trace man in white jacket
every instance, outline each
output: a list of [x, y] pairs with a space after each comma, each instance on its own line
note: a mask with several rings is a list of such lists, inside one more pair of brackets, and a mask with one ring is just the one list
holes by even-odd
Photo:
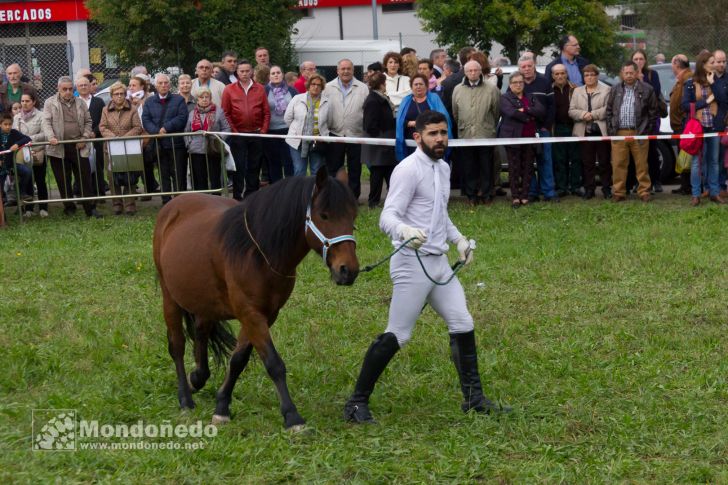
[[456, 276], [447, 285], [437, 285], [430, 278], [437, 281], [447, 280], [453, 274], [447, 260], [448, 242], [456, 243], [460, 260], [469, 265], [473, 258], [472, 248], [468, 239], [461, 234], [449, 218], [447, 204], [450, 193], [450, 167], [442, 159], [448, 144], [448, 129], [445, 117], [439, 112], [425, 111], [417, 117], [414, 138], [418, 146], [417, 150], [398, 165], [392, 174], [390, 188], [380, 219], [380, 228], [392, 239], [395, 246], [408, 245], [391, 258], [390, 273], [394, 286], [390, 307], [388, 325], [384, 333], [378, 336], [368, 349], [353, 393], [344, 408], [344, 419], [356, 423], [374, 422], [368, 407], [369, 398], [377, 380], [393, 356], [410, 339], [417, 319], [425, 303], [429, 303], [436, 312], [444, 318], [448, 326], [453, 361], [459, 374], [464, 401], [461, 407], [465, 413], [471, 410], [481, 413], [509, 411], [484, 396], [478, 371], [473, 320], [467, 308], [464, 291]]
[[[349, 59], [342, 59], [337, 66], [337, 78], [327, 83], [323, 96], [329, 100], [328, 126], [331, 136], [348, 137], [366, 137], [363, 127], [363, 105], [369, 93], [368, 87], [360, 81], [354, 78], [354, 65]], [[346, 160], [348, 174], [349, 186], [357, 200], [361, 193], [361, 145], [355, 144], [330, 143], [326, 159], [329, 174], [334, 177]]]

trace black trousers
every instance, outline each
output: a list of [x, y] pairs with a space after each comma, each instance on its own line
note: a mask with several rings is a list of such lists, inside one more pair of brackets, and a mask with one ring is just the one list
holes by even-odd
[[372, 207], [378, 204], [381, 200], [381, 195], [384, 182], [386, 181], [387, 187], [389, 190], [391, 175], [395, 167], [394, 165], [388, 165], [384, 166], [370, 166], [370, 192], [368, 198], [369, 207]]
[[235, 163], [236, 171], [231, 173], [230, 177], [233, 182], [233, 198], [237, 200], [242, 200], [243, 196], [243, 189], [246, 197], [259, 189], [260, 185], [259, 176], [263, 151], [261, 139], [245, 137], [231, 137], [230, 142], [230, 147]]
[[208, 156], [204, 154], [190, 154], [192, 182], [192, 189], [197, 190], [218, 189], [222, 187], [221, 174], [221, 170], [222, 156]]
[[[63, 158], [49, 157], [61, 198], [65, 199], [73, 197], [72, 182], [72, 177], [77, 181], [81, 197], [91, 197], [95, 195], [93, 188], [92, 178], [89, 159], [81, 156], [74, 143], [63, 144], [64, 150], [64, 154]], [[86, 214], [89, 216], [96, 205], [94, 201], [83, 201], [82, 205]], [[75, 203], [69, 201], [64, 203], [65, 208], [75, 208]]]
[[357, 200], [361, 194], [361, 145], [338, 143], [329, 143], [328, 150], [326, 157], [326, 163], [329, 175], [333, 176], [346, 164], [348, 175], [348, 184]]
[[143, 178], [144, 190], [146, 193], [150, 193], [159, 191], [159, 184], [155, 176], [154, 168], [159, 165], [158, 162], [158, 157], [155, 140], [151, 140], [143, 149], [143, 157], [144, 165]]
[[481, 146], [479, 147], [460, 147], [458, 155], [458, 159], [462, 168], [463, 176], [463, 194], [470, 200], [474, 200], [479, 197], [487, 200], [491, 199], [492, 184], [493, 178], [493, 163], [494, 149], [490, 146]]
[[105, 151], [103, 148], [103, 142], [93, 142], [93, 148], [95, 152], [95, 164], [94, 187], [96, 195], [105, 195], [107, 184], [105, 180], [104, 170], [105, 164]]
[[[187, 172], [188, 162], [186, 149], [184, 147], [164, 148], [160, 147], [158, 150], [159, 155], [160, 177], [163, 192], [178, 191], [187, 191]], [[162, 197], [163, 204], [171, 199], [171, 196], [166, 195]]]

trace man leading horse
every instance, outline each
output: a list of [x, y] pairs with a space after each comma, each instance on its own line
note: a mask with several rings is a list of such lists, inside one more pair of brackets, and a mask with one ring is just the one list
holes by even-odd
[[386, 331], [374, 340], [367, 352], [353, 393], [344, 407], [344, 419], [356, 423], [375, 422], [367, 404], [376, 382], [394, 355], [410, 340], [414, 326], [424, 304], [429, 303], [448, 325], [452, 358], [459, 375], [464, 401], [462, 405], [463, 412], [494, 413], [510, 411], [484, 396], [478, 369], [473, 319], [467, 308], [463, 289], [456, 276], [448, 284], [440, 285], [432, 280], [445, 280], [453, 274], [447, 259], [448, 241], [457, 245], [460, 260], [467, 264], [473, 260], [472, 248], [468, 239], [460, 233], [449, 217], [447, 207], [450, 191], [450, 168], [443, 158], [448, 145], [448, 131], [446, 118], [440, 112], [426, 111], [417, 116], [415, 138], [418, 149], [398, 165], [392, 174], [390, 188], [380, 219], [380, 228], [392, 238], [395, 248], [402, 244], [408, 245], [391, 258], [390, 273], [394, 285]]

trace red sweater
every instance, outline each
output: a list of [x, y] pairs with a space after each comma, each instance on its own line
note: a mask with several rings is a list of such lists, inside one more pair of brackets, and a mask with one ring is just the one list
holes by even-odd
[[236, 82], [226, 86], [223, 92], [221, 106], [225, 113], [233, 132], [248, 133], [260, 132], [264, 134], [268, 132], [270, 117], [270, 110], [264, 86], [254, 81], [246, 94], [240, 83]]

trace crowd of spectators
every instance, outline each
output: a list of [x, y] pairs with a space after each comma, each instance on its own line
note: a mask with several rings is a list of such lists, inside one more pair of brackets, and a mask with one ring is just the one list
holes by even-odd
[[[663, 98], [659, 75], [647, 66], [647, 53], [637, 49], [621, 67], [619, 81], [610, 86], [599, 82], [599, 68], [580, 55], [579, 40], [568, 34], [558, 41], [558, 51], [541, 75], [533, 52], [522, 53], [502, 95], [504, 76], [501, 68], [492, 69], [487, 54], [468, 46], [452, 60], [443, 49], [434, 49], [427, 58], [418, 58], [413, 49], [387, 53], [381, 61], [367, 66], [363, 82], [355, 77], [352, 60], [340, 59], [334, 79], [327, 81], [311, 60], [302, 61], [298, 73], [288, 73], [271, 62], [267, 48], [257, 48], [252, 63], [229, 51], [222, 54], [220, 63], [202, 59], [196, 65], [194, 78], [184, 74], [178, 77], [176, 93], [166, 73], [151, 77], [144, 66], [133, 67], [127, 85], [117, 81], [111, 88], [111, 101], [106, 105], [95, 95], [96, 83], [88, 69], [58, 80], [58, 92], [43, 102], [34, 87], [25, 81], [19, 64], [8, 65], [0, 91], [2, 119], [1, 149], [14, 151], [2, 156], [0, 187], [6, 205], [17, 205], [12, 174], [17, 173], [26, 215], [48, 216], [48, 204], [30, 205], [31, 199], [48, 200], [46, 173], [49, 164], [67, 215], [76, 212], [74, 197], [79, 197], [88, 217], [101, 217], [93, 197], [107, 194], [128, 196], [112, 200], [113, 214], [136, 213], [133, 194], [141, 182], [146, 195], [158, 192], [165, 204], [175, 191], [220, 189], [226, 149], [219, 138], [169, 135], [207, 131], [260, 134], [395, 138], [395, 147], [234, 136], [225, 138], [236, 169], [230, 172], [233, 197], [238, 200], [283, 177], [300, 176], [324, 167], [332, 174], [346, 166], [350, 187], [357, 198], [361, 195], [361, 164], [366, 164], [371, 174], [370, 208], [380, 203], [382, 190], [396, 164], [414, 150], [405, 143], [412, 138], [414, 119], [426, 109], [445, 114], [452, 139], [534, 138], [534, 143], [505, 146], [513, 208], [543, 200], [556, 202], [569, 195], [590, 199], [596, 196], [597, 175], [603, 197], [620, 203], [632, 193], [648, 203], [653, 193], [662, 191], [660, 159], [653, 141], [583, 141], [590, 136], [659, 134], [660, 118], [668, 115], [673, 132], [681, 133], [689, 117], [696, 117], [705, 133], [724, 131], [728, 112], [728, 83], [725, 53], [721, 50], [699, 52], [693, 71], [686, 55], [678, 53], [671, 61], [676, 81], [668, 100]], [[499, 162], [492, 146], [472, 146], [449, 150], [447, 157], [453, 168], [454, 181], [471, 206], [491, 204], [495, 196], [507, 194], [501, 187]], [[704, 197], [720, 205], [726, 202], [725, 146], [714, 136], [706, 138], [675, 193], [691, 195], [691, 205], [699, 205]], [[141, 144], [142, 168], [119, 174], [112, 165], [108, 145], [86, 142], [92, 138], [142, 135], [160, 135]], [[550, 144], [539, 141], [549, 137], [573, 137], [575, 142]], [[32, 141], [29, 150], [18, 142]]]

